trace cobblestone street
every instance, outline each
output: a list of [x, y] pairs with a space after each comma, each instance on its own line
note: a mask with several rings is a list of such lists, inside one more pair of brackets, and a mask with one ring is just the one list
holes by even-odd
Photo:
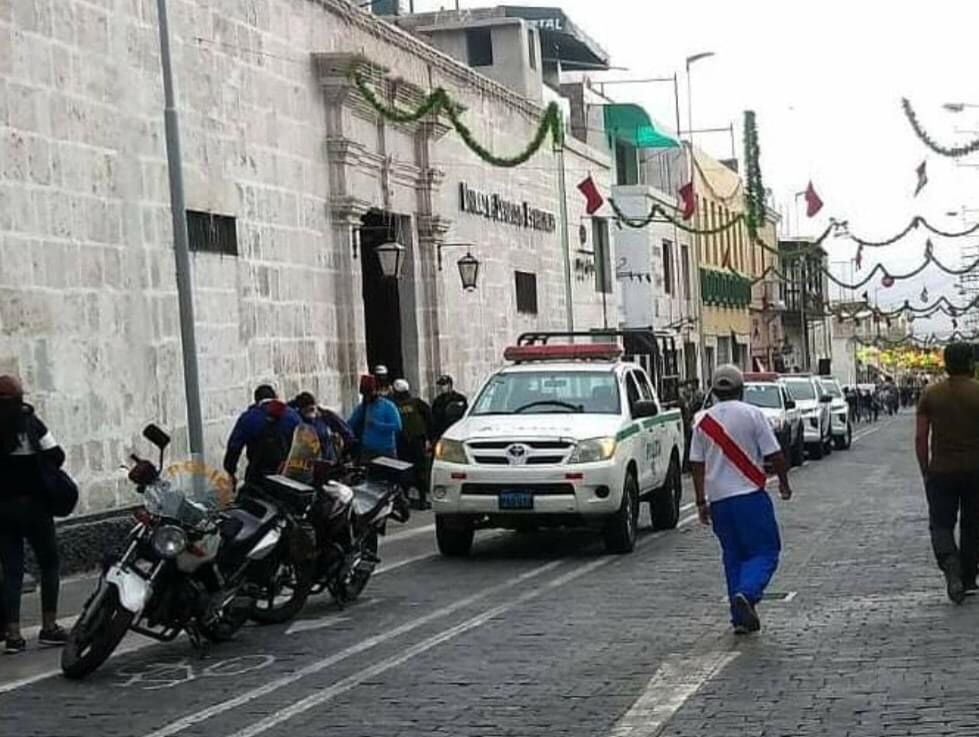
[[786, 555], [762, 612], [765, 629], [758, 638], [736, 638], [728, 630], [718, 555], [712, 535], [693, 521], [688, 495], [678, 531], [645, 534], [635, 554], [607, 557], [593, 538], [581, 532], [526, 535], [484, 533], [471, 560], [447, 560], [436, 556], [425, 519], [381, 549], [388, 571], [372, 582], [364, 601], [341, 613], [319, 596], [291, 626], [246, 629], [235, 641], [198, 660], [184, 639], [164, 646], [136, 641], [88, 680], [75, 684], [48, 672], [57, 666], [53, 653], [35, 651], [1, 660], [0, 704], [7, 733], [50, 737], [203, 735], [236, 737], [328, 734], [332, 737], [396, 735], [731, 735], [974, 735], [979, 733], [979, 666], [969, 654], [976, 630], [979, 601], [950, 605], [930, 556], [923, 499], [911, 452], [911, 417], [906, 414], [859, 431], [853, 448], [795, 472], [796, 499], [779, 505]]

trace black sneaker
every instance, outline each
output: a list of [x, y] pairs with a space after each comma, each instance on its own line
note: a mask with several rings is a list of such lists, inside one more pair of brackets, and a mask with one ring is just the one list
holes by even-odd
[[734, 598], [734, 607], [736, 615], [738, 619], [748, 632], [758, 632], [761, 628], [760, 620], [754, 606], [743, 593], [737, 593]]
[[15, 654], [20, 653], [26, 650], [26, 642], [23, 637], [15, 638], [7, 637], [6, 639], [4, 652], [7, 654]]
[[60, 647], [66, 644], [68, 637], [68, 632], [62, 627], [56, 625], [52, 628], [46, 630], [42, 629], [39, 633], [38, 640], [40, 645], [51, 647]]
[[749, 634], [750, 630], [745, 625], [741, 624], [737, 624], [733, 626], [733, 632], [736, 636], [740, 636]]
[[949, 565], [945, 571], [945, 575], [947, 586], [947, 594], [950, 600], [956, 604], [962, 604], [966, 595], [965, 588], [960, 575], [958, 564], [954, 565]]

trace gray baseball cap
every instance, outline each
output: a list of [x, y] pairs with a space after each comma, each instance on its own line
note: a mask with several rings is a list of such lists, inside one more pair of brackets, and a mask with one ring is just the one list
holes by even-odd
[[742, 371], [736, 366], [731, 364], [726, 364], [716, 368], [712, 376], [711, 385], [712, 390], [716, 391], [727, 392], [736, 391], [742, 388], [744, 383], [744, 379]]

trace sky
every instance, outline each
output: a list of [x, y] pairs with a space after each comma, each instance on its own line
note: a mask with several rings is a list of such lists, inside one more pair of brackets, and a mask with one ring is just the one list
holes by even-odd
[[[792, 234], [818, 235], [831, 217], [849, 221], [852, 232], [866, 239], [883, 239], [904, 228], [914, 215], [920, 214], [939, 227], [954, 231], [979, 220], [979, 154], [956, 160], [934, 154], [916, 136], [901, 110], [900, 99], [908, 96], [931, 137], [947, 145], [979, 138], [979, 2], [971, 0], [823, 0], [686, 0], [677, 3], [658, 0], [542, 0], [514, 4], [557, 6], [610, 53], [612, 64], [620, 69], [594, 75], [595, 81], [680, 75], [682, 121], [685, 128], [687, 106], [684, 60], [692, 54], [712, 50], [716, 56], [695, 63], [692, 70], [693, 129], [736, 126], [739, 158], [743, 111], [756, 111], [764, 184], [772, 190]], [[865, 251], [862, 272], [851, 266], [857, 245], [842, 239], [827, 241], [836, 275], [862, 278], [877, 260], [894, 272], [908, 271], [923, 262], [925, 236], [917, 231], [893, 247]], [[920, 276], [885, 290], [876, 278], [866, 288], [882, 307], [898, 306], [906, 299], [919, 306], [924, 286], [931, 301], [944, 293], [958, 305], [967, 301], [956, 293], [955, 280], [932, 266]], [[641, 103], [659, 122], [675, 121], [672, 84], [609, 86], [606, 91], [620, 101]], [[802, 201], [794, 198], [811, 180], [826, 205], [818, 217], [806, 219]], [[934, 239], [935, 254], [947, 264], [959, 267], [964, 239]], [[729, 134], [697, 135], [697, 144], [718, 158], [730, 157]], [[914, 332], [951, 330], [948, 320], [917, 321]], [[414, 0], [417, 12], [453, 6], [448, 0]], [[928, 184], [915, 198], [916, 167], [926, 160]], [[944, 102], [976, 103], [977, 107], [954, 114], [941, 108]], [[461, 7], [484, 7], [491, 2], [461, 0]]]

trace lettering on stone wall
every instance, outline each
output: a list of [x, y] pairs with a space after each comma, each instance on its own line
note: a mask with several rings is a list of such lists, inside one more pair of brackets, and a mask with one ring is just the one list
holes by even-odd
[[471, 188], [463, 181], [460, 185], [460, 209], [464, 212], [481, 216], [494, 221], [549, 233], [556, 231], [556, 219], [552, 213], [533, 207], [527, 202], [517, 202], [506, 199], [497, 194], [487, 194]]

